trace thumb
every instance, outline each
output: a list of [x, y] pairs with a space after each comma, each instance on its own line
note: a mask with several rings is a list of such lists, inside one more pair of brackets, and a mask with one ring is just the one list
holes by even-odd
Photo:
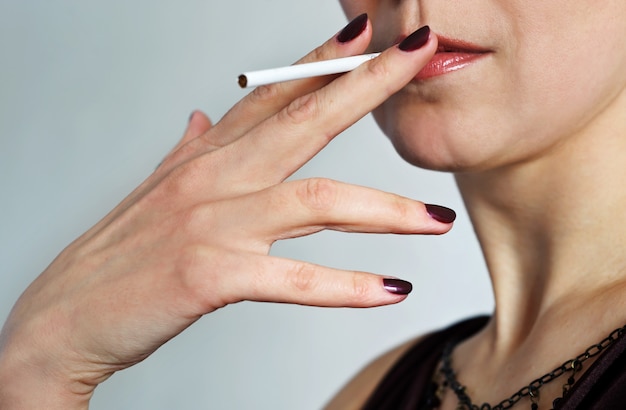
[[171, 152], [175, 151], [183, 145], [195, 138], [205, 133], [212, 127], [212, 123], [208, 116], [201, 111], [196, 110], [191, 113], [187, 127], [184, 134], [182, 138], [174, 148]]
[[190, 114], [187, 127], [182, 137], [178, 142], [163, 159], [156, 168], [159, 169], [164, 162], [183, 146], [192, 140], [200, 136], [210, 130], [213, 124], [207, 115], [197, 109]]

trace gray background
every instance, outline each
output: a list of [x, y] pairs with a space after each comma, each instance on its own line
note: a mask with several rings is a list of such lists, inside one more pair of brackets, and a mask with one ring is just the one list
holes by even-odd
[[[199, 107], [216, 120], [245, 93], [235, 83], [240, 71], [288, 64], [338, 31], [346, 23], [336, 0], [309, 1], [265, 0], [238, 2], [187, 1], [183, 2], [123, 1], [0, 1], [0, 261], [0, 317], [3, 322], [17, 296], [71, 240], [87, 229], [141, 182], [182, 134], [189, 112]], [[276, 244], [273, 253], [343, 268], [361, 269], [407, 278], [416, 285], [413, 294], [400, 305], [368, 310], [312, 308], [269, 304], [246, 303], [230, 306], [203, 319], [140, 365], [116, 375], [96, 390], [92, 409], [318, 409], [355, 371], [377, 354], [414, 335], [476, 313], [490, 311], [493, 303], [477, 245], [451, 176], [415, 169], [402, 162], [369, 116], [341, 135], [295, 177], [322, 176], [375, 187], [455, 208], [460, 215], [453, 231], [443, 237], [417, 237], [382, 235], [348, 235], [329, 232]]]

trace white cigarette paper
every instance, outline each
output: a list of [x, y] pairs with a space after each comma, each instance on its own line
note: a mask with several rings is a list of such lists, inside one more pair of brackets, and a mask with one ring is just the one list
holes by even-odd
[[335, 59], [294, 65], [283, 67], [248, 72], [241, 74], [238, 78], [238, 82], [241, 88], [252, 87], [286, 81], [347, 72], [353, 70], [362, 64], [376, 57], [381, 53], [372, 53], [370, 54], [359, 55]]

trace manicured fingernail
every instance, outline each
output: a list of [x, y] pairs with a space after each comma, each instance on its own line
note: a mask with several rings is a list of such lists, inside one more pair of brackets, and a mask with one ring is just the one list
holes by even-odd
[[368, 17], [366, 13], [364, 13], [355, 18], [343, 28], [341, 32], [337, 36], [337, 41], [341, 43], [346, 43], [354, 39], [360, 35], [365, 29], [367, 27]]
[[404, 39], [398, 46], [400, 50], [407, 51], [412, 51], [416, 50], [420, 48], [426, 44], [430, 36], [430, 31], [429, 26], [424, 26], [414, 32]]
[[437, 205], [430, 204], [426, 204], [425, 206], [428, 214], [434, 219], [440, 222], [445, 223], [452, 223], [456, 219], [456, 215], [455, 211], [449, 208]]
[[404, 295], [409, 294], [412, 290], [412, 283], [400, 279], [388, 278], [384, 278], [383, 283], [384, 289], [393, 294]]

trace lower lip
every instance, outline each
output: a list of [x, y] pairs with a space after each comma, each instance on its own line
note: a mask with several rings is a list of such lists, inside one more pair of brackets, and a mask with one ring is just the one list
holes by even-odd
[[441, 52], [435, 54], [429, 62], [415, 77], [416, 80], [423, 80], [434, 77], [439, 76], [460, 70], [470, 65], [479, 59], [487, 55], [487, 53], [454, 52]]

